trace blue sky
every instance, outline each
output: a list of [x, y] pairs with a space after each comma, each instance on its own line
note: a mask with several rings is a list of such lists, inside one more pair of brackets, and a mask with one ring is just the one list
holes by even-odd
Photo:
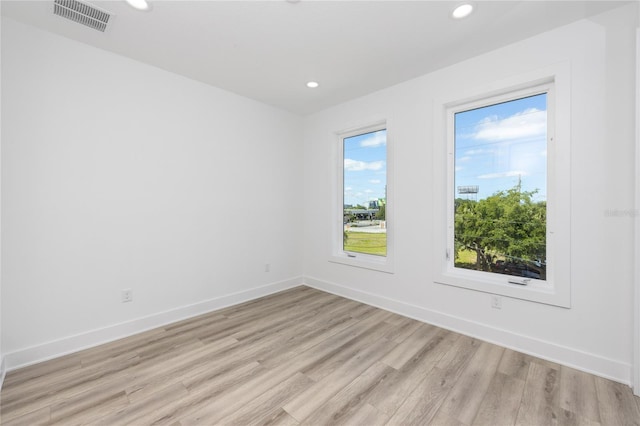
[[520, 177], [523, 190], [540, 190], [533, 200], [546, 200], [547, 110], [545, 93], [529, 97], [458, 113], [455, 116], [455, 177], [456, 197], [467, 197], [457, 193], [458, 186], [471, 186], [476, 185], [480, 188], [476, 199], [485, 198], [500, 190], [505, 190], [516, 186]]
[[367, 206], [368, 201], [385, 197], [386, 173], [386, 129], [344, 139], [344, 204]]

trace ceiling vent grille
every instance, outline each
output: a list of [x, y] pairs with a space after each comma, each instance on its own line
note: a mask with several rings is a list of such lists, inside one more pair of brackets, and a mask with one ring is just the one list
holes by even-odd
[[102, 32], [104, 32], [111, 17], [111, 14], [95, 7], [76, 0], [54, 0], [54, 14], [65, 18]]

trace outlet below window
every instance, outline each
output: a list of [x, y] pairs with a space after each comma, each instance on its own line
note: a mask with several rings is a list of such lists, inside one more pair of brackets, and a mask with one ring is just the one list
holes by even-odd
[[491, 298], [491, 307], [495, 309], [501, 309], [502, 305], [502, 299], [500, 296], [492, 295]]

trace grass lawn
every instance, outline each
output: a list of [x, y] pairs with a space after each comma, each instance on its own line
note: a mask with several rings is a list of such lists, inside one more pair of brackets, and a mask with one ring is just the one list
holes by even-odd
[[386, 256], [386, 233], [371, 233], [347, 231], [347, 238], [344, 244], [344, 250], [349, 251], [368, 254]]
[[[466, 249], [462, 249], [458, 254], [458, 256], [455, 261], [455, 266], [457, 267], [469, 269], [477, 269], [477, 255], [475, 251]], [[499, 256], [494, 259], [495, 260], [499, 259], [504, 260], [504, 256]]]
[[477, 256], [476, 252], [471, 250], [463, 249], [458, 254], [457, 262], [458, 261], [462, 263], [471, 263], [475, 264], [477, 260]]
[[471, 250], [463, 249], [458, 253], [458, 257], [455, 260], [455, 267], [463, 268], [468, 269], [477, 269], [477, 255], [475, 251]]

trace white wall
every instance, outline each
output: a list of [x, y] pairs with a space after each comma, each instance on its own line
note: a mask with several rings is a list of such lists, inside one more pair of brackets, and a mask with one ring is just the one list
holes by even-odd
[[[551, 359], [627, 383], [631, 381], [633, 306], [633, 219], [628, 215], [610, 216], [607, 211], [616, 210], [630, 212], [634, 198], [634, 118], [635, 4], [589, 21], [584, 20], [307, 117], [305, 121], [305, 191], [307, 195], [305, 221], [305, 281], [310, 285], [361, 300], [543, 357]], [[462, 88], [475, 89], [489, 86], [494, 82], [546, 67], [564, 61], [571, 61], [572, 152], [570, 177], [572, 189], [571, 205], [572, 235], [571, 247], [572, 309], [566, 309], [504, 297], [502, 310], [491, 309], [489, 294], [433, 283], [432, 217], [433, 179], [432, 167], [433, 137], [433, 106], [437, 99], [449, 99]], [[390, 120], [389, 133], [395, 156], [395, 274], [387, 274], [328, 262], [330, 225], [331, 175], [334, 171], [330, 156], [332, 132], [382, 114]]]
[[[2, 347], [11, 368], [221, 306], [245, 300], [302, 282], [301, 232], [302, 154], [300, 117], [221, 90], [3, 18], [2, 33]], [[133, 289], [133, 303], [121, 303], [121, 289]], [[265, 263], [271, 263], [271, 272], [265, 273]]]

